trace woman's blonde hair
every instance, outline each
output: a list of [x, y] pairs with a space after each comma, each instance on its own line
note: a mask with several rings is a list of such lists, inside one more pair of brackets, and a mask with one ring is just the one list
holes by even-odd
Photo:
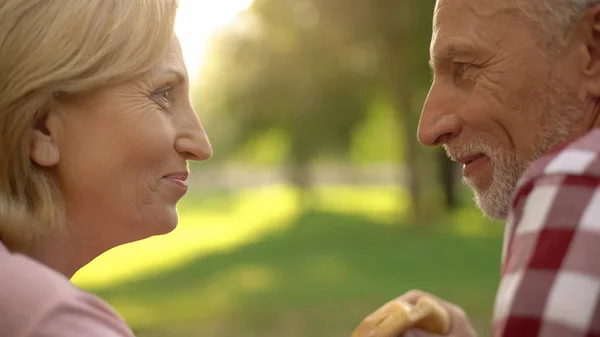
[[45, 233], [58, 229], [64, 222], [64, 208], [57, 188], [46, 171], [32, 163], [29, 156], [31, 130], [37, 118], [47, 110], [58, 96], [85, 93], [104, 86], [134, 78], [146, 72], [162, 57], [169, 47], [173, 37], [175, 16], [178, 4], [177, 0], [0, 0], [0, 239], [7, 245], [25, 245]]

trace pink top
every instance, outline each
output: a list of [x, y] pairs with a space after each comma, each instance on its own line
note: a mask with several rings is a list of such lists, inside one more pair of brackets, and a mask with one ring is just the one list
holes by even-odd
[[9, 252], [0, 241], [0, 335], [10, 337], [133, 337], [134, 335], [125, 322], [103, 301], [95, 296], [77, 289], [66, 277], [26, 256]]

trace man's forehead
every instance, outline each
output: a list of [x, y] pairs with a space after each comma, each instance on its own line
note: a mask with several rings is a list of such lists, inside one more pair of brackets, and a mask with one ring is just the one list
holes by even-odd
[[431, 55], [438, 57], [447, 56], [464, 52], [471, 48], [473, 44], [485, 40], [491, 32], [487, 32], [491, 27], [486, 27], [485, 22], [481, 20], [475, 15], [471, 9], [466, 8], [462, 11], [451, 9], [446, 10], [443, 6], [440, 10], [436, 10], [434, 20], [430, 50]]
[[476, 9], [483, 11], [487, 10], [491, 12], [499, 9], [518, 8], [517, 1], [529, 1], [533, 2], [537, 0], [435, 0], [435, 12], [442, 8], [448, 7], [450, 9], [454, 9], [463, 10], [469, 6]]
[[[523, 14], [517, 3], [518, 0], [437, 0], [435, 6], [433, 18], [433, 23], [434, 29], [438, 26], [442, 25], [467, 24], [479, 21], [490, 22], [506, 19], [507, 16], [515, 18]], [[529, 1], [536, 1], [534, 0], [526, 0]]]
[[459, 53], [467, 53], [479, 45], [488, 45], [497, 43], [499, 37], [508, 27], [504, 24], [509, 7], [508, 1], [500, 4], [495, 0], [437, 0], [435, 8], [433, 22], [433, 31], [430, 49], [432, 55]]

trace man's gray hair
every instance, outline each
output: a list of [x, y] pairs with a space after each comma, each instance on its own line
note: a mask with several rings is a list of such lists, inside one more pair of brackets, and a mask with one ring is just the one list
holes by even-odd
[[574, 26], [584, 15], [587, 9], [591, 6], [600, 3], [600, 0], [517, 0], [517, 4], [520, 9], [534, 25], [541, 29], [542, 39], [549, 47], [561, 47], [566, 43], [567, 37], [574, 27]]

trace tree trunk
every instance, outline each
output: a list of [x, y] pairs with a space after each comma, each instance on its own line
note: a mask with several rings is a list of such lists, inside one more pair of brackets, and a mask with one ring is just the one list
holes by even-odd
[[457, 194], [457, 183], [455, 171], [455, 164], [448, 158], [444, 150], [439, 150], [437, 154], [437, 158], [440, 177], [442, 184], [444, 196], [445, 210], [450, 211], [457, 209], [459, 205]]
[[414, 3], [409, 1], [372, 0], [372, 9], [376, 14], [377, 20], [373, 22], [380, 38], [375, 40], [381, 57], [381, 70], [385, 77], [396, 112], [396, 121], [403, 133], [405, 149], [405, 156], [403, 160], [408, 170], [408, 187], [411, 198], [411, 206], [408, 222], [412, 225], [422, 225], [427, 223], [429, 218], [436, 216], [439, 205], [427, 205], [436, 202], [435, 194], [431, 195], [429, 187], [437, 185], [437, 177], [430, 167], [435, 167], [435, 163], [423, 149], [417, 139], [417, 133], [419, 114], [415, 111], [413, 103], [417, 93], [422, 89], [414, 83], [413, 74], [416, 63], [415, 58], [417, 53], [413, 50], [412, 37], [417, 31], [420, 24], [419, 18], [415, 18]]
[[297, 195], [298, 199], [298, 203], [301, 209], [306, 210], [310, 207], [310, 190], [312, 186], [312, 179], [310, 169], [308, 164], [295, 162], [289, 168], [287, 174], [289, 183], [295, 188]]
[[411, 96], [408, 88], [398, 88], [395, 93], [396, 111], [397, 113], [396, 120], [400, 127], [399, 129], [403, 131], [406, 154], [404, 160], [405, 164], [408, 169], [408, 184], [411, 206], [411, 211], [408, 221], [410, 225], [420, 225], [425, 221], [425, 217], [423, 201], [423, 173], [421, 169], [422, 153], [418, 142], [415, 133], [414, 121]]

